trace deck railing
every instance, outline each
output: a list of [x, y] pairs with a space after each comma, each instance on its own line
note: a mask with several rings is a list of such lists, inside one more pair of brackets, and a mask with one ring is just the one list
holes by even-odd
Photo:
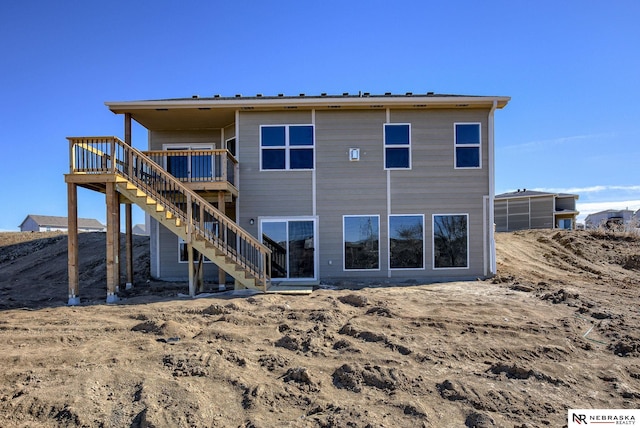
[[[165, 170], [149, 156], [126, 144], [116, 137], [69, 137], [70, 147], [70, 174], [117, 174], [127, 179], [148, 195], [153, 198], [175, 217], [181, 219], [187, 227], [188, 233], [209, 241], [230, 259], [254, 276], [259, 284], [265, 289], [271, 278], [271, 251], [251, 235], [193, 191], [187, 188], [182, 182]], [[219, 158], [232, 165], [227, 156]]]
[[238, 166], [238, 162], [228, 150], [165, 150], [163, 151], [144, 151], [143, 153], [149, 157], [179, 180], [185, 182], [228, 182], [236, 187], [236, 171]]

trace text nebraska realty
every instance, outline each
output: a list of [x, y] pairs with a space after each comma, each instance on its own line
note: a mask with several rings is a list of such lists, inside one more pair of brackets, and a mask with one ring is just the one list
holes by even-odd
[[629, 425], [636, 425], [636, 420], [634, 415], [626, 415], [622, 414], [618, 415], [609, 415], [593, 414], [587, 415], [585, 414], [573, 413], [572, 423], [583, 424], [593, 423], [602, 424]]

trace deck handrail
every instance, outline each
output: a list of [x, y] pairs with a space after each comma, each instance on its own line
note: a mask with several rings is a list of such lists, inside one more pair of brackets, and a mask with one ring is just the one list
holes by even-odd
[[271, 250], [264, 245], [221, 212], [143, 153], [125, 143], [117, 137], [69, 137], [70, 174], [117, 174], [133, 183], [141, 190], [162, 204], [165, 209], [186, 223], [188, 237], [194, 235], [208, 241], [236, 263], [253, 275], [265, 290], [271, 278]]
[[178, 164], [171, 167], [174, 167], [173, 175], [179, 180], [185, 182], [199, 182], [220, 181], [227, 182], [236, 187], [236, 173], [238, 162], [234, 156], [226, 149], [196, 149], [194, 150], [161, 150], [143, 151], [142, 153], [149, 157], [166, 170], [169, 170], [171, 160], [182, 157], [188, 161], [183, 165]]

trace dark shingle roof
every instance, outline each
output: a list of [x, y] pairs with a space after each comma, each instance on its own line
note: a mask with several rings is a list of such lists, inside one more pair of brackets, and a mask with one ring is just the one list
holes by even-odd
[[368, 92], [359, 91], [358, 93], [353, 93], [345, 92], [341, 94], [332, 94], [324, 93], [313, 95], [309, 95], [302, 93], [295, 95], [287, 95], [283, 94], [271, 95], [266, 95], [260, 94], [245, 96], [241, 94], [236, 94], [233, 96], [222, 96], [218, 94], [211, 96], [202, 97], [198, 95], [193, 95], [188, 98], [177, 98], [150, 100], [151, 101], [175, 101], [200, 100], [234, 100], [241, 99], [245, 100], [258, 99], [289, 99], [312, 98], [379, 98], [402, 97], [483, 97], [476, 95], [442, 94], [432, 92], [418, 93], [409, 92], [397, 94], [389, 92], [382, 94], [375, 94]]

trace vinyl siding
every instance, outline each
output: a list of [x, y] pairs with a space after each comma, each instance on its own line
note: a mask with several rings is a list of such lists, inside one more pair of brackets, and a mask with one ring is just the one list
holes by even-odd
[[547, 196], [549, 197], [535, 198], [530, 198], [530, 226], [532, 229], [549, 228], [554, 228], [554, 218], [553, 214], [554, 210], [554, 196]]
[[[240, 112], [240, 119], [239, 136], [236, 143], [240, 162], [240, 196], [238, 200], [240, 205], [240, 225], [244, 227], [248, 224], [250, 217], [256, 220], [260, 217], [312, 215], [312, 171], [306, 170], [297, 171], [293, 170], [282, 171], [276, 170], [260, 171], [260, 125], [267, 125], [312, 124], [312, 115], [310, 111], [293, 112]], [[253, 229], [257, 232], [257, 227]]]
[[[444, 110], [392, 110], [390, 114], [391, 122], [412, 123], [412, 169], [408, 171], [391, 171], [391, 214], [403, 214], [422, 213], [426, 214], [425, 231], [428, 240], [432, 239], [431, 214], [469, 214], [469, 239], [470, 271], [477, 275], [482, 270], [483, 256], [483, 197], [489, 193], [488, 155], [487, 144], [488, 140], [487, 125], [488, 111], [475, 109], [465, 110], [442, 109]], [[454, 124], [458, 122], [476, 122], [481, 124], [481, 169], [454, 169]], [[426, 245], [428, 268], [432, 259], [431, 246]]]
[[[489, 194], [488, 109], [399, 109], [389, 111], [390, 123], [411, 123], [411, 170], [384, 170], [383, 126], [387, 121], [387, 110], [382, 109], [344, 110], [293, 111], [243, 111], [239, 113], [237, 144], [240, 171], [238, 209], [240, 226], [257, 237], [259, 220], [270, 217], [316, 216], [318, 233], [315, 244], [321, 280], [334, 280], [403, 282], [409, 280], [423, 281], [449, 279], [466, 279], [484, 275], [484, 269], [483, 232], [489, 230], [488, 217], [483, 211], [483, 197]], [[315, 171], [260, 171], [260, 125], [313, 124], [315, 116]], [[377, 215], [380, 220], [380, 269], [373, 271], [343, 271], [343, 215]], [[432, 214], [468, 214], [470, 264], [468, 269], [433, 269]], [[389, 214], [410, 214], [424, 216], [424, 270], [388, 270], [388, 218]], [[456, 122], [481, 122], [481, 169], [454, 169], [454, 126]], [[160, 227], [160, 273], [163, 278], [187, 278], [187, 265], [178, 263], [177, 237]], [[177, 142], [216, 142], [218, 147], [222, 132], [217, 131], [175, 132], [154, 132], [151, 137], [151, 148], [162, 148], [162, 144]], [[349, 148], [360, 148], [360, 161], [348, 161]], [[224, 139], [231, 138], [235, 126], [224, 129]], [[390, 211], [387, 202], [387, 188], [390, 188]], [[205, 273], [212, 270], [206, 264]]]
[[496, 232], [504, 232], [508, 231], [507, 222], [507, 200], [495, 200], [494, 203], [494, 219], [496, 227]]
[[574, 211], [576, 208], [576, 201], [574, 196], [569, 196], [571, 197], [557, 197], [555, 202], [557, 211], [567, 210]]
[[[160, 254], [159, 252], [159, 277], [164, 280], [173, 281], [184, 281], [188, 279], [188, 263], [178, 263], [178, 239], [180, 238], [160, 224], [159, 229]], [[217, 282], [218, 276], [217, 266], [212, 263], [204, 263], [204, 277], [206, 282]]]
[[[411, 123], [412, 170], [384, 170], [383, 125], [386, 121], [386, 110], [375, 111], [321, 111], [316, 113], [317, 159], [319, 167], [317, 173], [317, 202], [322, 242], [320, 264], [323, 278], [342, 278], [391, 277], [387, 280], [464, 275], [483, 275], [483, 197], [488, 194], [487, 111], [473, 110], [460, 112], [455, 110], [390, 110], [391, 123]], [[380, 271], [360, 272], [344, 272], [343, 267], [342, 215], [380, 215]], [[432, 271], [432, 214], [469, 214], [470, 265], [468, 270]], [[410, 214], [425, 215], [425, 270], [388, 270], [388, 214]], [[454, 170], [454, 122], [480, 122], [482, 126], [482, 169]], [[349, 148], [360, 148], [360, 162], [350, 162], [347, 156]], [[391, 211], [387, 213], [387, 173], [391, 192]]]
[[[316, 113], [317, 163], [317, 209], [321, 237], [320, 268], [324, 277], [356, 277], [361, 278], [386, 276], [388, 264], [386, 234], [387, 227], [386, 196], [387, 171], [383, 168], [383, 126], [386, 116], [385, 109], [362, 111], [320, 111]], [[343, 215], [380, 215], [380, 271], [343, 272]], [[360, 148], [360, 161], [354, 162], [349, 161], [348, 154], [349, 148]]]
[[164, 144], [181, 144], [185, 143], [198, 144], [214, 144], [215, 148], [221, 148], [221, 133], [220, 129], [213, 129], [211, 130], [181, 130], [159, 131], [150, 131], [150, 135], [149, 150], [162, 150]]
[[526, 229], [530, 228], [529, 203], [529, 199], [522, 200], [508, 200], [508, 228], [510, 231], [517, 230]]

